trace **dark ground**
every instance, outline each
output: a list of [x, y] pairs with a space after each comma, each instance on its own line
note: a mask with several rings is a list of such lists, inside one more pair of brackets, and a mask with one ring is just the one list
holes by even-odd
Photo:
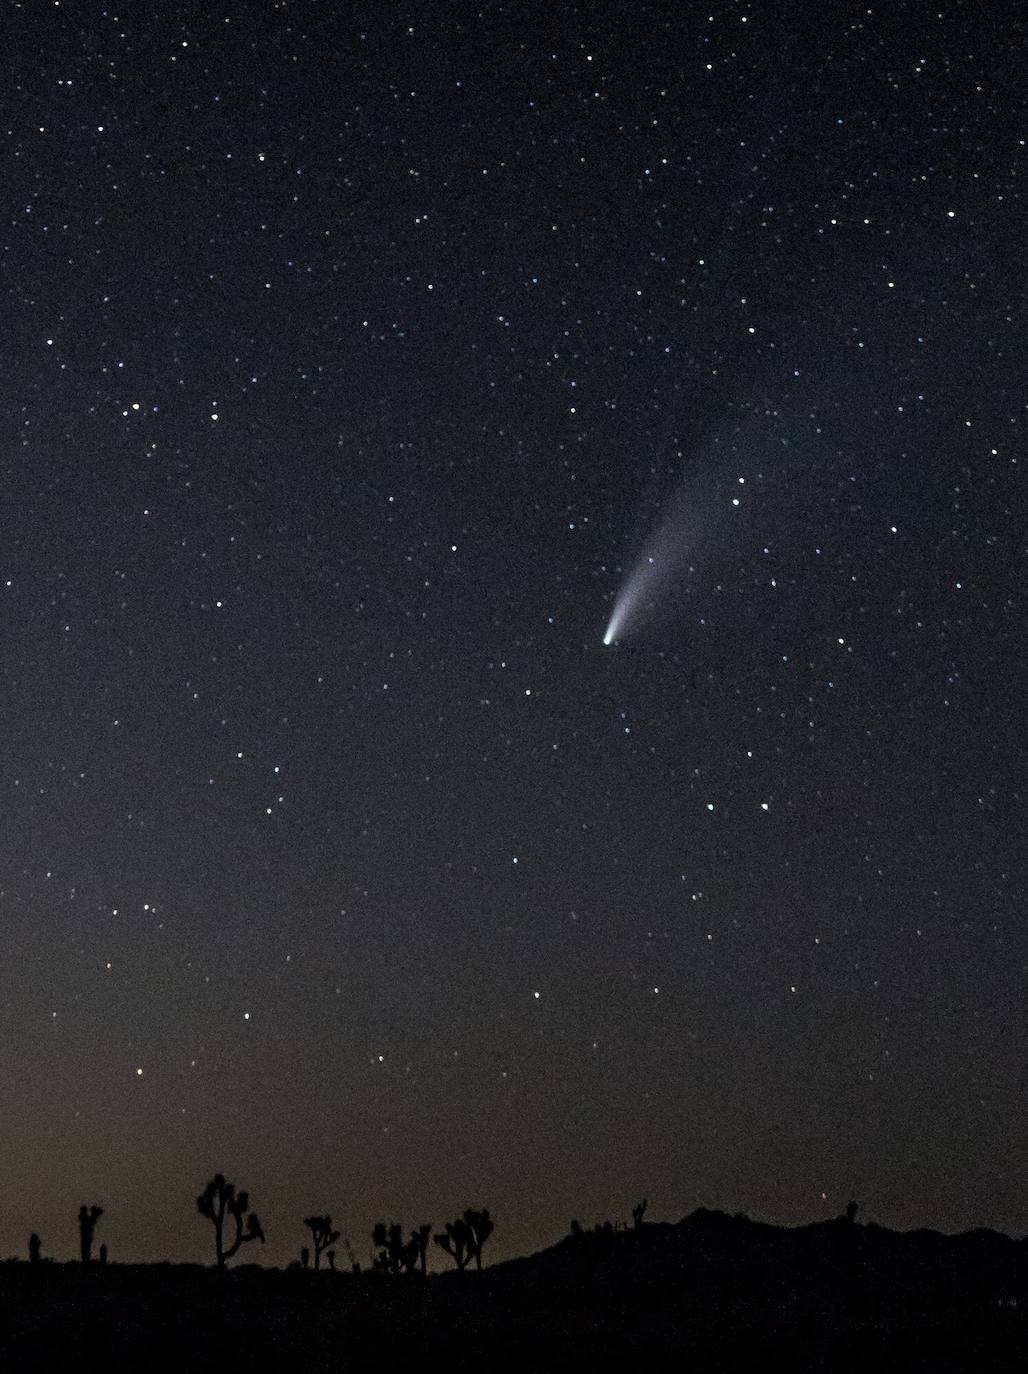
[[405, 1279], [241, 1267], [222, 1275], [200, 1267], [7, 1263], [0, 1266], [0, 1358], [4, 1370], [78, 1368], [161, 1371], [442, 1369], [453, 1371], [599, 1369], [844, 1371], [1008, 1371], [1028, 1369], [1028, 1243], [983, 1230], [949, 1238], [927, 1230], [902, 1234], [843, 1221], [787, 1230], [701, 1210], [678, 1225], [652, 1224], [637, 1231], [585, 1233], [537, 1255], [472, 1274]]

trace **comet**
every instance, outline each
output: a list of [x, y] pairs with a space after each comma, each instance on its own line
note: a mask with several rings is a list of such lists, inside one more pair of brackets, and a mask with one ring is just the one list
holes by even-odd
[[619, 591], [603, 637], [603, 644], [608, 647], [627, 638], [639, 630], [673, 586], [687, 556], [695, 552], [709, 523], [710, 495], [700, 499], [691, 488], [683, 488], [673, 499], [651, 535], [642, 553]]
[[617, 597], [603, 639], [603, 644], [608, 647], [626, 634], [645, 612], [655, 604], [656, 594], [662, 570], [655, 554], [646, 554], [636, 566]]

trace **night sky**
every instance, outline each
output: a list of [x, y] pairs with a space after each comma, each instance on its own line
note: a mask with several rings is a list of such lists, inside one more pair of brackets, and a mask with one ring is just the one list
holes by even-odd
[[[214, 1244], [193, 1200], [216, 1169], [250, 1191], [269, 1238], [242, 1256], [280, 1265], [299, 1253], [305, 1214], [328, 1211], [365, 1262], [375, 1220], [442, 1223], [470, 1204], [495, 1215], [494, 1259], [532, 1250], [649, 1197], [649, 1217], [676, 1219], [701, 1204], [791, 1224], [839, 1215], [851, 1197], [883, 1225], [1027, 1229], [1028, 873], [1026, 783], [1026, 60], [1028, 36], [1008, 4], [387, 3], [100, 4], [4, 4], [0, 586], [0, 1254], [74, 1254], [78, 1204], [101, 1202], [112, 1259], [212, 1259]], [[631, 610], [606, 646], [610, 616], [627, 589]]]

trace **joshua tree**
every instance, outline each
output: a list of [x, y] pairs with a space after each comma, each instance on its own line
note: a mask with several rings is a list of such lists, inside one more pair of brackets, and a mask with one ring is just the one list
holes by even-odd
[[100, 1245], [99, 1254], [99, 1261], [101, 1265], [106, 1265], [108, 1262], [108, 1246], [104, 1243]]
[[414, 1232], [406, 1243], [403, 1239], [402, 1225], [395, 1223], [388, 1225], [381, 1221], [375, 1224], [372, 1234], [373, 1243], [379, 1248], [379, 1253], [374, 1260], [375, 1268], [387, 1273], [394, 1274], [413, 1271], [418, 1262], [420, 1250], [419, 1232]]
[[[235, 1186], [228, 1182], [220, 1173], [210, 1180], [203, 1192], [196, 1200], [199, 1213], [213, 1222], [215, 1230], [216, 1256], [218, 1269], [224, 1268], [227, 1260], [234, 1256], [243, 1244], [257, 1239], [264, 1243], [265, 1238], [256, 1213], [251, 1212], [243, 1219], [249, 1208], [249, 1197], [246, 1191], [236, 1194]], [[231, 1216], [234, 1223], [234, 1237], [227, 1249], [224, 1242], [224, 1227], [226, 1216]]]
[[33, 1264], [38, 1264], [41, 1260], [41, 1242], [38, 1233], [31, 1233], [29, 1241], [29, 1261]]
[[644, 1217], [648, 1204], [648, 1200], [644, 1198], [641, 1202], [637, 1203], [632, 1209], [632, 1214], [634, 1226], [638, 1228], [642, 1226]]
[[845, 1220], [850, 1223], [854, 1223], [857, 1211], [858, 1211], [858, 1204], [854, 1201], [850, 1201], [847, 1205], [845, 1215]]
[[310, 1262], [310, 1252], [309, 1247], [305, 1246], [301, 1248], [300, 1257], [300, 1265], [305, 1270], [309, 1268]]
[[471, 1259], [472, 1251], [472, 1238], [467, 1224], [461, 1217], [453, 1222], [445, 1223], [445, 1232], [434, 1236], [434, 1243], [451, 1256], [458, 1270], [463, 1271]]
[[411, 1232], [411, 1242], [416, 1244], [418, 1266], [423, 1277], [427, 1272], [427, 1258], [428, 1244], [432, 1229], [431, 1224], [425, 1223]]
[[478, 1211], [466, 1209], [463, 1215], [463, 1219], [469, 1230], [472, 1238], [471, 1249], [478, 1272], [482, 1267], [482, 1248], [494, 1229], [494, 1223], [489, 1214], [488, 1208]]
[[334, 1273], [336, 1270], [336, 1253], [334, 1249], [331, 1249], [326, 1252], [326, 1257], [330, 1270]]
[[445, 1225], [445, 1233], [435, 1235], [433, 1239], [438, 1246], [450, 1255], [458, 1269], [463, 1271], [474, 1258], [481, 1268], [480, 1249], [492, 1228], [487, 1211], [481, 1213], [466, 1209], [463, 1216]]
[[375, 1224], [372, 1233], [372, 1242], [379, 1250], [374, 1259], [374, 1267], [382, 1272], [395, 1273], [399, 1268], [398, 1250], [402, 1243], [402, 1231], [398, 1224], [387, 1225], [383, 1220]]
[[339, 1231], [332, 1229], [331, 1216], [312, 1216], [305, 1219], [303, 1224], [311, 1230], [314, 1252], [314, 1269], [319, 1270], [322, 1251], [337, 1241], [340, 1236]]
[[93, 1241], [97, 1222], [103, 1214], [103, 1208], [99, 1206], [88, 1207], [84, 1204], [79, 1209], [78, 1218], [80, 1233], [80, 1251], [81, 1261], [84, 1265], [91, 1263]]

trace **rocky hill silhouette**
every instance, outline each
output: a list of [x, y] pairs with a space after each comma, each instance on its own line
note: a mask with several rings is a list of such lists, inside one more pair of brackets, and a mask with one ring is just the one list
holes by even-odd
[[9, 1262], [0, 1266], [0, 1357], [6, 1370], [54, 1368], [76, 1350], [107, 1370], [382, 1370], [406, 1366], [453, 1371], [601, 1369], [692, 1370], [885, 1371], [1009, 1371], [1028, 1367], [1028, 1243], [983, 1229], [951, 1237], [927, 1230], [899, 1233], [851, 1218], [787, 1229], [702, 1209], [680, 1222], [575, 1231], [548, 1251], [496, 1265], [436, 1274], [263, 1269], [251, 1264], [231, 1270], [185, 1265], [95, 1265]]

